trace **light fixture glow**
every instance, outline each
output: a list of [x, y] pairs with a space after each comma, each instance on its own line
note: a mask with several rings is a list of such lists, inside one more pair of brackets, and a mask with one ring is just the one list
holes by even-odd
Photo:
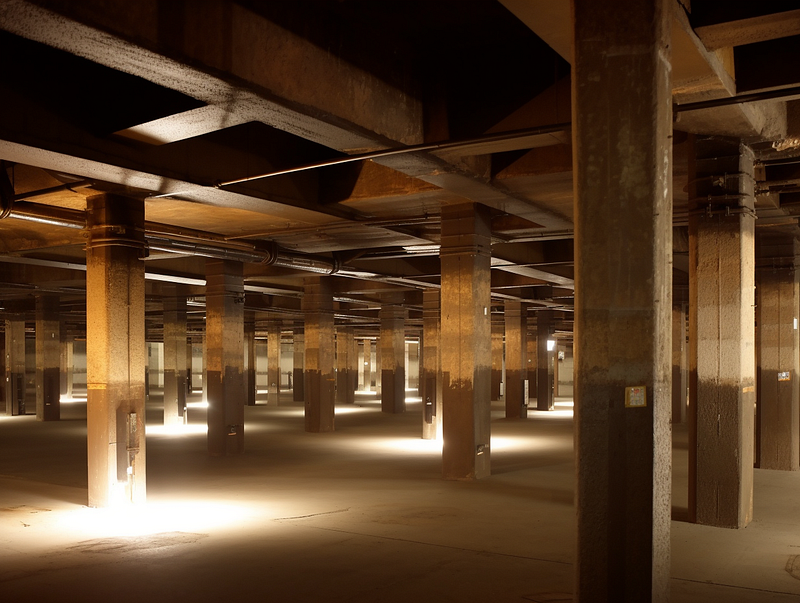
[[547, 351], [551, 351], [555, 350], [556, 342], [555, 340], [547, 340]]

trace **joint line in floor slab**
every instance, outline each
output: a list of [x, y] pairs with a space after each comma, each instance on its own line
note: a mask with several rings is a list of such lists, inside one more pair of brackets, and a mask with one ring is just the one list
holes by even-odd
[[303, 519], [308, 518], [329, 515], [347, 512], [351, 509], [349, 508], [311, 514], [300, 516], [295, 516], [275, 518], [274, 517], [273, 521], [283, 521]]
[[671, 580], [691, 583], [730, 588], [737, 589], [781, 595], [797, 596], [797, 593], [785, 591], [779, 591], [759, 588], [739, 585], [726, 584], [709, 581], [689, 579], [676, 577], [672, 577]]

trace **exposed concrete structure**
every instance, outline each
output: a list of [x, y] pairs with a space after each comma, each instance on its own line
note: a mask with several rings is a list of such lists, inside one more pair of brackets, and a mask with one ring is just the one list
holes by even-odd
[[270, 404], [278, 405], [280, 400], [281, 382], [280, 366], [281, 354], [281, 322], [274, 321], [268, 324], [267, 355], [267, 378], [268, 386], [267, 403]]
[[309, 432], [328, 432], [334, 430], [335, 384], [335, 341], [332, 292], [330, 280], [325, 277], [307, 277], [305, 281], [305, 290], [303, 300], [303, 308], [305, 315], [304, 352], [305, 368], [304, 376], [305, 408], [305, 429]]
[[552, 323], [552, 312], [547, 310], [540, 310], [537, 315], [537, 409], [545, 411], [554, 409], [554, 390], [557, 382], [554, 371], [555, 348], [551, 349]]
[[47, 421], [60, 419], [60, 398], [61, 342], [59, 307], [58, 296], [39, 296], [36, 300], [36, 324], [35, 328], [36, 342], [36, 410], [37, 419]]
[[435, 290], [426, 290], [423, 294], [423, 338], [422, 367], [420, 373], [420, 387], [419, 391], [423, 406], [422, 419], [422, 439], [440, 439], [442, 431], [442, 404], [441, 351], [440, 306], [440, 292]]
[[293, 401], [301, 403], [304, 399], [304, 358], [305, 348], [303, 327], [295, 326], [293, 330], [293, 390]]
[[389, 413], [400, 413], [405, 411], [405, 309], [401, 306], [388, 302], [381, 307], [380, 314], [380, 367], [381, 397], [383, 411]]
[[255, 322], [251, 320], [245, 320], [244, 326], [245, 348], [246, 390], [246, 405], [255, 407], [257, 399], [257, 354]]
[[336, 388], [337, 392], [337, 402], [344, 404], [353, 404], [355, 401], [355, 394], [357, 382], [357, 351], [353, 327], [343, 327], [338, 329], [336, 334], [337, 382]]
[[185, 418], [187, 387], [187, 363], [186, 299], [176, 287], [168, 292], [172, 295], [163, 299], [164, 314], [164, 425], [170, 425], [182, 424]]
[[506, 351], [505, 355], [506, 377], [505, 400], [506, 418], [513, 419], [525, 418], [527, 414], [527, 399], [525, 385], [528, 371], [527, 366], [527, 307], [519, 302], [506, 302], [504, 307], [505, 323], [505, 335]]

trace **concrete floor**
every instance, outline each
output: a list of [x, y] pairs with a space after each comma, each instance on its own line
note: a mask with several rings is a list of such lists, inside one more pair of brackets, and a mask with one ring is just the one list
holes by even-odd
[[[492, 477], [475, 483], [442, 481], [438, 445], [420, 439], [420, 404], [416, 398], [404, 415], [384, 415], [376, 398], [359, 394], [356, 406], [337, 409], [335, 434], [305, 434], [301, 405], [246, 407], [246, 455], [211, 459], [205, 452], [204, 409], [191, 408], [186, 434], [164, 433], [157, 398], [148, 404], [147, 469], [148, 504], [144, 510], [116, 512], [86, 508], [85, 403], [64, 404], [60, 423], [37, 423], [33, 417], [0, 417], [0, 601], [218, 602], [223, 600], [362, 603], [423, 601], [470, 602], [568, 601], [571, 597], [575, 532], [571, 401], [560, 399], [556, 413], [531, 412], [528, 421], [504, 421], [500, 403], [493, 408]], [[714, 529], [673, 520], [672, 543], [673, 602], [800, 601], [800, 474], [756, 470], [755, 521], [744, 530]], [[686, 516], [686, 431], [680, 426], [675, 430], [674, 517]]]

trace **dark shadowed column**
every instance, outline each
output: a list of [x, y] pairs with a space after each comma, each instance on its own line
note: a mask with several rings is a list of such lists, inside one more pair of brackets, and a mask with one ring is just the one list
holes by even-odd
[[392, 413], [401, 413], [405, 411], [405, 308], [401, 305], [383, 304], [379, 312], [381, 327], [380, 339], [381, 367], [381, 406], [383, 412]]
[[548, 343], [551, 339], [552, 331], [552, 318], [553, 312], [549, 310], [540, 310], [536, 313], [537, 323], [537, 410], [545, 411], [554, 410], [553, 390], [554, 386], [554, 365], [555, 351], [549, 349]]
[[302, 326], [295, 326], [293, 332], [293, 402], [302, 402], [304, 399], [304, 355], [305, 351], [304, 334], [304, 330]]
[[433, 289], [423, 290], [423, 335], [422, 342], [423, 348], [420, 378], [420, 395], [423, 403], [422, 434], [423, 439], [438, 439], [441, 432], [442, 394], [442, 384], [440, 366], [441, 361], [440, 334], [440, 291]]
[[35, 329], [36, 345], [36, 408], [37, 420], [51, 421], [60, 419], [60, 380], [61, 340], [59, 310], [60, 312], [59, 298], [55, 296], [38, 296], [36, 300], [36, 325]]
[[687, 331], [686, 308], [685, 304], [673, 304], [672, 315], [672, 423], [685, 423], [688, 389], [687, 353], [686, 336]]
[[164, 414], [163, 419], [164, 425], [178, 425], [184, 422], [186, 403], [187, 355], [186, 298], [177, 286], [164, 288], [166, 296], [163, 300], [164, 334]]
[[573, 0], [575, 37], [572, 82], [573, 139], [575, 198], [575, 403], [577, 472], [577, 543], [575, 600], [581, 603], [667, 602], [670, 594], [671, 428], [670, 366], [671, 362], [671, 96], [669, 34], [672, 7], [664, 0]]
[[86, 299], [87, 327], [87, 384], [88, 502], [90, 506], [105, 507], [124, 502], [144, 503], [146, 497], [145, 444], [145, 377], [146, 353], [145, 334], [144, 203], [140, 200], [108, 194], [88, 198], [87, 292]]
[[505, 301], [505, 308], [506, 376], [505, 399], [505, 418], [512, 419], [527, 418], [527, 404], [525, 388], [525, 382], [527, 375], [527, 306], [518, 301]]
[[245, 394], [244, 355], [244, 300], [243, 267], [241, 263], [227, 260], [216, 260], [206, 259], [206, 328], [208, 424], [208, 448], [210, 456], [222, 456], [230, 454], [240, 454], [244, 452], [244, 416]]
[[302, 301], [302, 307], [305, 317], [305, 430], [309, 432], [334, 432], [335, 394], [334, 351], [335, 341], [332, 285], [329, 277], [315, 276], [304, 278], [304, 295]]
[[441, 266], [441, 361], [443, 397], [443, 478], [448, 479], [476, 479], [490, 475], [491, 334], [490, 303], [490, 217], [486, 208], [473, 203], [442, 207]]
[[26, 392], [25, 371], [25, 324], [24, 315], [13, 315], [5, 321], [5, 353], [6, 357], [5, 372], [5, 400], [6, 404], [5, 411], [7, 415], [17, 415], [25, 413], [25, 396]]
[[527, 339], [527, 369], [528, 391], [528, 405], [533, 407], [536, 403], [531, 401], [536, 399], [538, 393], [537, 389], [538, 377], [538, 341], [537, 334], [529, 329]]
[[250, 320], [246, 320], [244, 324], [245, 349], [246, 365], [246, 405], [251, 406], [256, 405], [257, 391], [256, 377], [257, 373], [256, 352], [256, 341], [255, 337], [256, 333], [254, 318], [250, 315]]
[[356, 347], [353, 327], [349, 326], [342, 326], [337, 329], [336, 337], [337, 361], [337, 402], [344, 404], [353, 404], [355, 401], [355, 385], [354, 376], [357, 380], [357, 374], [353, 374], [356, 368]]
[[689, 220], [690, 273], [689, 300], [689, 336], [690, 398], [688, 419], [690, 436], [689, 453], [689, 516], [695, 522], [720, 527], [736, 528], [745, 526], [752, 520], [754, 443], [755, 368], [754, 263], [755, 259], [753, 151], [735, 139], [693, 137], [694, 153], [690, 153], [689, 178], [690, 215]]
[[501, 400], [501, 388], [503, 367], [504, 349], [504, 336], [505, 330], [504, 315], [492, 317], [491, 331], [492, 345], [491, 392], [491, 400]]
[[757, 257], [759, 266], [756, 271], [757, 293], [757, 433], [756, 465], [763, 469], [794, 471], [800, 469], [800, 388], [797, 381], [799, 373], [800, 341], [797, 322], [800, 303], [800, 288], [794, 259], [800, 255], [800, 244], [792, 237], [779, 237], [764, 235], [759, 240]]
[[278, 405], [280, 402], [280, 362], [281, 340], [281, 323], [277, 321], [271, 321], [268, 326], [267, 358], [268, 398], [267, 402], [271, 405]]

